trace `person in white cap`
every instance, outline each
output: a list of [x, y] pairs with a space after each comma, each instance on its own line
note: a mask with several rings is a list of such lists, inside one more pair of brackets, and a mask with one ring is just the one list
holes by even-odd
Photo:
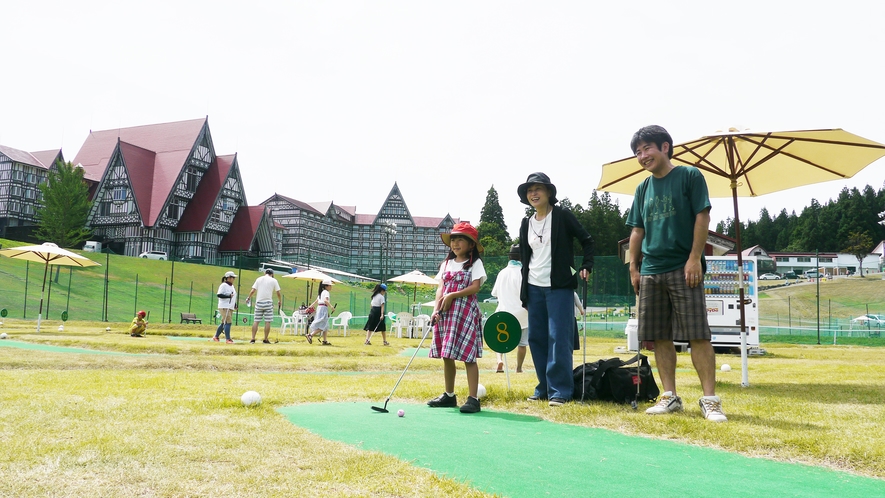
[[306, 337], [309, 343], [313, 343], [312, 338], [318, 331], [322, 331], [322, 336], [321, 345], [332, 345], [327, 340], [327, 335], [329, 327], [329, 319], [333, 309], [330, 300], [330, 294], [329, 290], [333, 285], [332, 281], [327, 279], [323, 281], [319, 287], [318, 297], [311, 305], [311, 307], [316, 306], [317, 313], [314, 320], [309, 327], [309, 331]]
[[233, 310], [237, 308], [236, 289], [232, 285], [237, 276], [233, 271], [227, 271], [223, 277], [217, 293], [220, 322], [212, 341], [219, 342], [221, 332], [224, 332], [226, 339], [226, 343], [233, 344], [230, 334]]
[[281, 292], [279, 284], [273, 276], [274, 273], [272, 269], [265, 269], [265, 275], [256, 279], [248, 296], [246, 301], [248, 306], [253, 295], [255, 295], [255, 301], [254, 316], [252, 328], [252, 337], [249, 343], [255, 343], [256, 336], [259, 322], [264, 319], [264, 335], [263, 344], [270, 344], [269, 337], [271, 324], [274, 318], [273, 293], [276, 292], [278, 303], [278, 308], [281, 308], [282, 302]]

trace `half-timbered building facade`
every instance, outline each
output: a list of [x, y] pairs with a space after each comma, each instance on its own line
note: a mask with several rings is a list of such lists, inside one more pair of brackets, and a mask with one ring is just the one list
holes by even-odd
[[[449, 250], [441, 241], [440, 233], [449, 231], [459, 220], [447, 215], [443, 217], [413, 217], [398, 187], [395, 183], [377, 214], [358, 214], [355, 207], [337, 205], [332, 202], [308, 203], [277, 194], [261, 203], [268, 208], [275, 222], [284, 228], [282, 244], [282, 259], [300, 265], [326, 267], [374, 278], [390, 277], [417, 269], [429, 273], [434, 273]], [[391, 223], [396, 225], [394, 234]]]
[[0, 238], [27, 238], [38, 222], [36, 214], [42, 200], [42, 193], [38, 186], [46, 181], [49, 171], [56, 168], [56, 161], [64, 159], [60, 149], [35, 152], [27, 152], [10, 147], [0, 145]]
[[[219, 246], [232, 229], [237, 216], [249, 216], [248, 210], [241, 210], [247, 203], [236, 154], [217, 156], [207, 119], [185, 121], [91, 132], [74, 161], [84, 168], [86, 178], [96, 183], [93, 189], [93, 205], [88, 219], [96, 240], [100, 240], [117, 253], [133, 256], [149, 250], [164, 251], [176, 259], [193, 258], [215, 263], [219, 260]], [[269, 235], [258, 251], [263, 254], [279, 255]]]

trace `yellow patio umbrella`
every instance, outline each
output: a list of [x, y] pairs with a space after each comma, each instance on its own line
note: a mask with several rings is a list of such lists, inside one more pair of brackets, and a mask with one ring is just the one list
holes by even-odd
[[93, 261], [78, 254], [60, 248], [54, 243], [46, 242], [40, 245], [23, 246], [0, 250], [0, 255], [6, 256], [15, 259], [44, 263], [44, 273], [39, 312], [38, 311], [37, 330], [39, 334], [42, 317], [43, 302], [45, 294], [46, 282], [49, 265], [72, 266], [84, 267], [93, 266], [100, 266], [100, 264]]
[[[742, 131], [732, 128], [725, 132], [718, 132], [673, 147], [672, 164], [695, 166], [705, 175], [710, 197], [732, 197], [737, 244], [738, 268], [742, 268], [742, 251], [738, 202], [738, 196], [757, 196], [806, 185], [851, 177], [862, 169], [885, 155], [885, 145], [861, 137], [841, 129], [830, 129], [766, 132], [746, 130]], [[633, 195], [638, 184], [650, 175], [633, 156], [603, 165], [602, 177], [596, 190]], [[742, 272], [738, 272], [743, 376], [741, 385], [748, 386], [744, 286]]]

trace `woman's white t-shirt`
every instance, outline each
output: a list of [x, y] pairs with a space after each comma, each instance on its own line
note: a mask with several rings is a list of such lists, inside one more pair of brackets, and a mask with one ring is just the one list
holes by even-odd
[[236, 293], [235, 288], [227, 282], [222, 282], [218, 289], [217, 294], [228, 294], [232, 297], [226, 298], [218, 298], [218, 309], [230, 309], [234, 308]]
[[529, 284], [541, 287], [551, 287], [550, 277], [552, 264], [552, 252], [551, 237], [553, 220], [552, 219], [553, 214], [552, 209], [542, 221], [536, 221], [534, 214], [529, 220], [529, 225], [527, 233], [529, 244], [532, 250], [531, 258], [529, 263], [528, 280]]
[[372, 296], [371, 302], [371, 306], [374, 307], [381, 307], [385, 302], [385, 296], [381, 293], [380, 292], [373, 297]]

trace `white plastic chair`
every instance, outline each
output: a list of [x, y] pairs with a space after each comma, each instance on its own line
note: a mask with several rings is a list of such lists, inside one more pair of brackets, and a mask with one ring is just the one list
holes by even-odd
[[344, 311], [338, 314], [338, 316], [331, 318], [330, 322], [330, 326], [336, 328], [341, 328], [342, 330], [343, 336], [347, 336], [349, 321], [353, 316], [351, 312]]
[[416, 315], [413, 321], [413, 326], [414, 332], [417, 332], [422, 338], [431, 326], [431, 317], [426, 314]]
[[295, 311], [292, 316], [293, 320], [293, 330], [295, 335], [302, 335], [307, 333], [307, 323], [310, 316], [306, 314], [298, 311]]
[[404, 330], [407, 335], [411, 338], [411, 334], [412, 324], [413, 317], [411, 313], [405, 312], [401, 312], [396, 315], [396, 319], [392, 325], [392, 331], [395, 331], [398, 338], [402, 338]]
[[294, 316], [290, 316], [285, 314], [282, 310], [280, 310], [281, 322], [280, 334], [285, 335], [287, 329], [291, 328], [294, 335], [296, 333]]

